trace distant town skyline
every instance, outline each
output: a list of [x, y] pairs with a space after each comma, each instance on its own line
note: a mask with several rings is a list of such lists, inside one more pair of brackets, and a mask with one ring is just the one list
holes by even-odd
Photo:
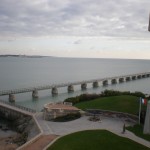
[[23, 1], [17, 0], [0, 0], [0, 55], [5, 54], [37, 55], [67, 57], [77, 57], [100, 58], [117, 58], [150, 59], [150, 32], [148, 32], [149, 15], [150, 11], [149, 7], [150, 5], [150, 1], [144, 0], [135, 0], [131, 1], [127, 0], [113, 0], [109, 1], [99, 0], [91, 1], [93, 0], [65, 0], [61, 1], [57, 0], [54, 1], [50, 0], [32, 0], [34, 1], [27, 0]]

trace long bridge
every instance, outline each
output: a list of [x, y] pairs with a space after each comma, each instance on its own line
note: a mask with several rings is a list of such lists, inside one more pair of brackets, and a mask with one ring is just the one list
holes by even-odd
[[51, 89], [52, 96], [53, 95], [57, 95], [58, 93], [58, 88], [65, 87], [67, 87], [69, 93], [74, 91], [74, 86], [77, 85], [81, 85], [81, 89], [84, 90], [86, 90], [87, 86], [87, 84], [91, 83], [93, 84], [93, 88], [95, 88], [99, 86], [99, 82], [101, 82], [103, 86], [109, 85], [107, 84], [110, 82], [112, 84], [122, 83], [126, 81], [126, 82], [128, 81], [135, 80], [139, 79], [146, 78], [150, 77], [150, 72], [145, 72], [143, 73], [131, 74], [118, 76], [102, 78], [89, 80], [74, 82], [70, 82], [66, 83], [56, 84], [41, 86], [33, 87], [18, 89], [10, 90], [6, 90], [0, 91], [0, 96], [9, 95], [9, 100], [10, 102], [14, 102], [15, 100], [15, 94], [23, 93], [32, 92], [32, 96], [33, 98], [37, 98], [38, 96], [38, 91], [42, 90], [46, 90]]

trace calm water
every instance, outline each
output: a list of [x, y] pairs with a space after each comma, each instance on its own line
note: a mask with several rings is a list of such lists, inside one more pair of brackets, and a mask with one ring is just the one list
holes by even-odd
[[[85, 59], [81, 58], [77, 59], [73, 58], [55, 58], [51, 57], [35, 58], [18, 58], [8, 57], [6, 58], [0, 58], [0, 90], [16, 89], [36, 86], [60, 83], [64, 83], [69, 82], [86, 80], [107, 77], [144, 72], [150, 71], [150, 60], [133, 60], [111, 59]], [[32, 98], [32, 93], [16, 94], [16, 103], [22, 105], [38, 110], [42, 109], [44, 104], [53, 101], [62, 101], [66, 98], [84, 93], [80, 90], [80, 86], [75, 86], [75, 92], [67, 94], [67, 87], [58, 89], [59, 95], [55, 97], [52, 97], [51, 90], [39, 91], [39, 98], [36, 100]], [[107, 87], [100, 86], [99, 88], [95, 89], [92, 88], [92, 85], [88, 84], [88, 89], [84, 92], [89, 93], [99, 93], [105, 89], [113, 89], [125, 91], [141, 91], [145, 93], [150, 94], [150, 90], [149, 86], [150, 82], [150, 78], [143, 79], [115, 85], [110, 85]], [[1, 99], [8, 100], [8, 96], [4, 96], [0, 98]]]

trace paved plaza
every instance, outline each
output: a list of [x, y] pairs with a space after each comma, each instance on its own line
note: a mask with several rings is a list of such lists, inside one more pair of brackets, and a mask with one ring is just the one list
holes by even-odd
[[80, 118], [73, 121], [65, 122], [57, 122], [47, 121], [43, 120], [42, 112], [36, 115], [36, 117], [38, 122], [41, 127], [42, 128], [45, 135], [49, 135], [49, 134], [62, 136], [65, 135], [75, 132], [84, 130], [105, 129], [111, 132], [120, 136], [129, 138], [130, 139], [137, 142], [150, 148], [150, 142], [147, 141], [134, 135], [133, 133], [126, 130], [124, 134], [122, 134], [123, 128], [124, 122], [126, 126], [133, 125], [135, 124], [132, 122], [128, 122], [125, 118], [123, 119], [117, 118], [101, 117], [101, 121], [95, 121], [97, 122], [91, 121], [89, 121], [89, 116], [83, 116]]

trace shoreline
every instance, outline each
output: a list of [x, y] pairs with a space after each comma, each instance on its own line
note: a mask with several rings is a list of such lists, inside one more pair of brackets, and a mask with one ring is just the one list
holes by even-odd
[[[11, 115], [10, 116], [6, 116], [6, 118], [2, 116], [0, 118], [0, 150], [14, 150], [23, 145], [29, 141], [34, 137], [39, 134], [39, 130], [38, 130], [33, 118], [30, 116], [23, 114], [18, 118], [16, 114], [14, 114], [13, 119]], [[8, 118], [10, 119], [7, 119]]]
[[11, 121], [5, 118], [0, 116], [0, 138], [4, 138], [9, 136], [13, 136], [13, 135], [17, 134], [17, 132], [10, 128], [12, 127], [9, 125], [11, 125]]
[[14, 136], [18, 133], [14, 131], [10, 129], [9, 129], [6, 131], [2, 131], [4, 130], [0, 129], [0, 138], [5, 138], [10, 136]]
[[9, 125], [10, 121], [4, 118], [1, 118], [0, 116], [0, 128], [1, 126], [0, 131], [0, 146], [1, 150], [14, 150], [18, 148], [18, 146], [14, 141], [14, 140], [18, 135], [18, 133], [10, 128]]
[[9, 149], [14, 150], [18, 148], [18, 146], [14, 141], [14, 140], [18, 135], [18, 133], [9, 129], [6, 131], [2, 131], [4, 130], [0, 129], [0, 149], [3, 150], [11, 150]]

